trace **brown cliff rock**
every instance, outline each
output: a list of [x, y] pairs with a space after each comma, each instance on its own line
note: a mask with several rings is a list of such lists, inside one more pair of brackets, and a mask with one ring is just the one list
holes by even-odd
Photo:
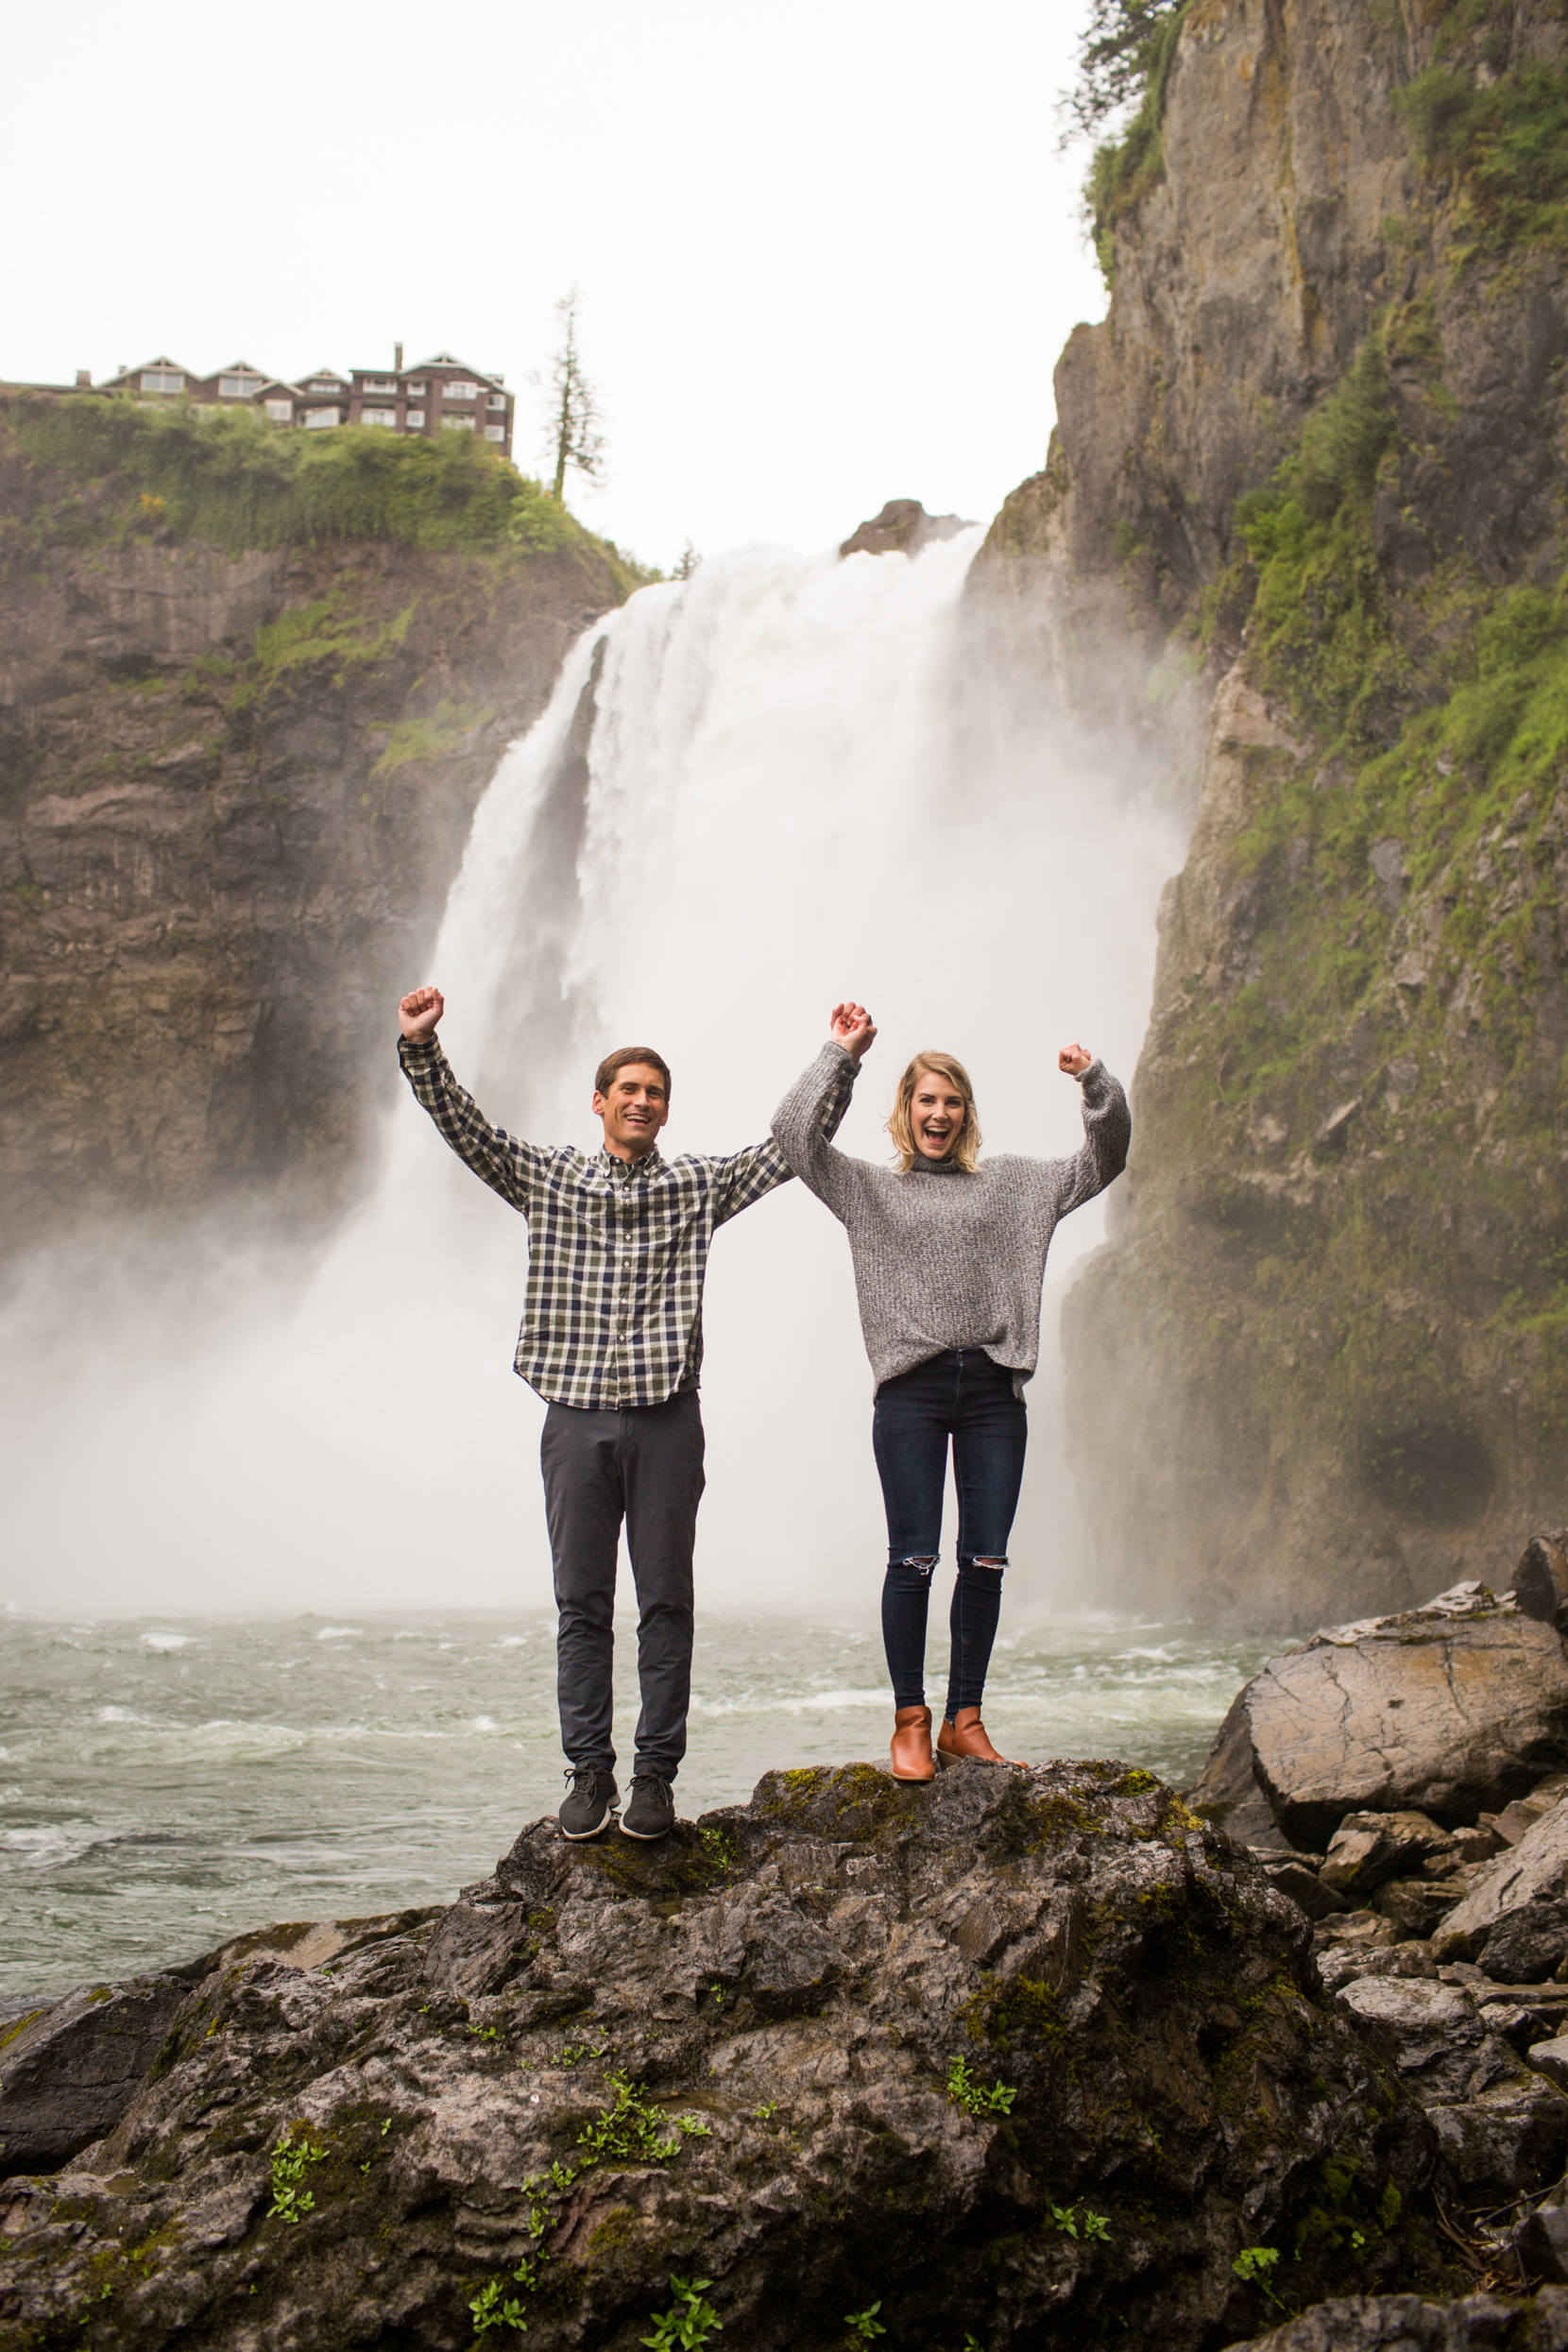
[[9, 1247], [36, 1242], [93, 1215], [129, 1208], [179, 1219], [219, 1193], [246, 1198], [276, 1226], [329, 1221], [364, 1185], [372, 1113], [397, 1084], [376, 1040], [392, 1034], [396, 996], [420, 979], [476, 802], [506, 744], [542, 709], [568, 644], [622, 592], [606, 563], [581, 545], [543, 554], [435, 554], [379, 541], [231, 554], [123, 520], [106, 485], [77, 493], [3, 446], [0, 452], [0, 1171]]
[[928, 514], [918, 500], [889, 500], [876, 518], [861, 522], [839, 549], [841, 557], [862, 552], [878, 554], [895, 552], [914, 555], [929, 544], [952, 537], [971, 525], [956, 515], [934, 517]]
[[[1440, 17], [1316, 0], [1195, 0], [1183, 15], [1150, 149], [1103, 223], [1116, 282], [1105, 323], [1075, 331], [1057, 371], [1058, 424], [1047, 468], [1003, 506], [970, 579], [973, 627], [1017, 695], [1049, 700], [1111, 772], [1196, 804], [1189, 856], [1166, 894], [1151, 1020], [1133, 1089], [1133, 1153], [1108, 1211], [1109, 1246], [1081, 1274], [1063, 1310], [1070, 1438], [1103, 1584], [1121, 1605], [1306, 1629], [1328, 1619], [1408, 1607], [1560, 1514], [1562, 1260], [1568, 1184], [1559, 1066], [1568, 1026], [1568, 802], [1529, 693], [1550, 694], [1558, 639], [1516, 636], [1560, 572], [1567, 475], [1568, 250], [1521, 178], [1505, 217], [1468, 165], [1446, 160], [1421, 111], [1440, 85], [1549, 141], [1565, 55], [1561, 13], [1543, 0]], [[1477, 679], [1518, 679], [1471, 724]], [[975, 689], [979, 724], [999, 699], [989, 677]]]

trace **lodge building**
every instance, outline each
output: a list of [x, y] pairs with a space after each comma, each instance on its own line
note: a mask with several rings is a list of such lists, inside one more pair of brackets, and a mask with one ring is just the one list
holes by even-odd
[[[199, 376], [165, 353], [94, 385], [88, 371], [78, 371], [76, 388], [129, 394], [145, 405], [179, 398], [204, 405], [250, 406], [275, 424], [310, 430], [359, 424], [432, 436], [450, 430], [469, 431], [509, 457], [512, 452], [515, 396], [506, 390], [503, 376], [483, 373], [446, 351], [405, 370], [401, 344], [398, 344], [391, 370], [355, 369], [348, 377], [325, 367], [293, 383], [271, 378], [262, 369], [241, 359], [209, 376]], [[65, 390], [65, 386], [29, 386], [41, 390]]]

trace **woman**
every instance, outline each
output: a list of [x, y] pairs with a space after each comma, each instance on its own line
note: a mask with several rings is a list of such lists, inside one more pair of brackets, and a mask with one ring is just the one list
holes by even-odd
[[[793, 1170], [847, 1228], [861, 1321], [877, 1386], [872, 1436], [888, 1517], [889, 1559], [881, 1604], [884, 1639], [894, 1691], [893, 1775], [901, 1780], [932, 1780], [938, 1757], [1005, 1764], [986, 1734], [980, 1710], [1028, 1439], [1023, 1387], [1037, 1364], [1041, 1288], [1048, 1243], [1058, 1219], [1106, 1187], [1124, 1167], [1132, 1125], [1122, 1086], [1078, 1043], [1062, 1049], [1057, 1067], [1081, 1082], [1085, 1142], [1074, 1157], [1053, 1161], [1004, 1156], [980, 1162], [980, 1130], [964, 1068], [946, 1053], [922, 1052], [905, 1069], [888, 1124], [898, 1164], [890, 1169], [845, 1156], [825, 1139], [819, 1116], [847, 1056], [857, 1069], [878, 1032], [863, 1007], [848, 1002], [833, 1009], [830, 1040], [776, 1111], [772, 1132]], [[923, 1671], [929, 1588], [938, 1557], [948, 1440], [960, 1509], [946, 1706], [934, 1757]]]

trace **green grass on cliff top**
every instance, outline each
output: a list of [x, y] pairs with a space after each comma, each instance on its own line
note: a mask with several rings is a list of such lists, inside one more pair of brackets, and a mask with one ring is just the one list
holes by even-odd
[[466, 434], [402, 437], [382, 429], [357, 426], [318, 433], [282, 429], [244, 410], [220, 410], [181, 402], [147, 409], [124, 397], [84, 394], [17, 400], [9, 405], [15, 439], [27, 458], [87, 481], [122, 483], [145, 513], [150, 506], [179, 537], [205, 539], [233, 552], [337, 539], [390, 540], [435, 553], [577, 552], [607, 561], [622, 594], [656, 576], [582, 527], [540, 485]]

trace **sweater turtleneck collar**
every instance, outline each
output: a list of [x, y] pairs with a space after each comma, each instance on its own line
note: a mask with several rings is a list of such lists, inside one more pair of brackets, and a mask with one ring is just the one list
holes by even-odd
[[969, 1172], [964, 1170], [956, 1157], [946, 1156], [940, 1160], [932, 1160], [922, 1154], [917, 1154], [911, 1171], [935, 1176], [943, 1176]]

